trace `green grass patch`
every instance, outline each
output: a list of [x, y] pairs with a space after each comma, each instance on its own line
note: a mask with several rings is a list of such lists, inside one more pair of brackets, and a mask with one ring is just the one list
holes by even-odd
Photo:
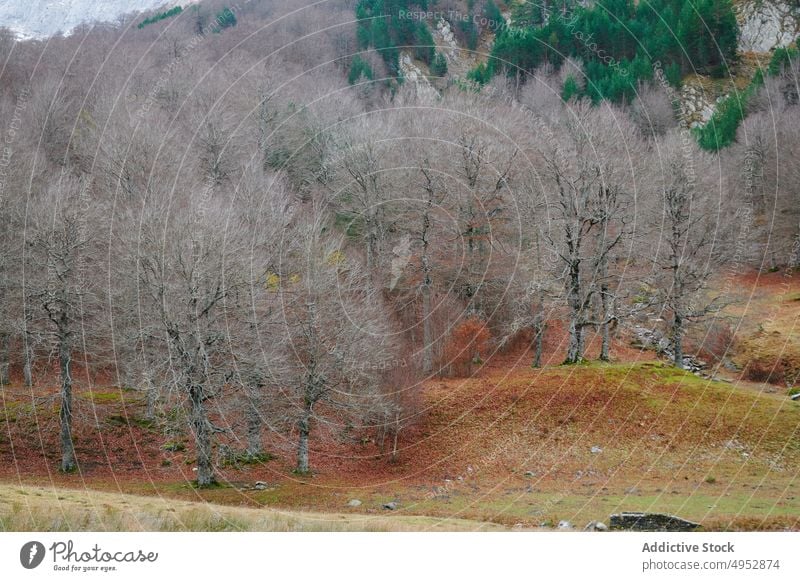
[[183, 442], [177, 441], [169, 441], [162, 445], [162, 450], [169, 452], [182, 452], [186, 450], [186, 446]]
[[6, 420], [10, 422], [15, 422], [24, 417], [31, 417], [34, 413], [35, 409], [32, 404], [13, 401], [6, 401], [0, 411], [0, 420]]
[[122, 400], [122, 394], [120, 390], [112, 391], [98, 391], [95, 390], [91, 391], [83, 392], [80, 397], [98, 405], [118, 403]]

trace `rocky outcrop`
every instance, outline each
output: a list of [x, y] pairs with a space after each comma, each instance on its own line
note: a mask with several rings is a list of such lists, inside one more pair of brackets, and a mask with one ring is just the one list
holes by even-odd
[[436, 25], [436, 29], [434, 33], [434, 38], [438, 41], [436, 45], [450, 63], [456, 62], [459, 48], [449, 22], [442, 18], [440, 18]]
[[413, 61], [411, 55], [405, 52], [401, 52], [399, 59], [400, 70], [405, 82], [409, 83], [414, 86], [418, 97], [435, 98], [439, 96], [438, 92], [431, 84], [427, 77], [417, 65]]
[[612, 514], [610, 518], [610, 529], [615, 530], [683, 532], [693, 531], [700, 527], [699, 523], [695, 523], [679, 517], [671, 515], [654, 513], [630, 512], [616, 514]]
[[785, 47], [792, 43], [800, 33], [800, 7], [781, 0], [742, 0], [735, 5], [737, 16], [740, 26], [739, 50], [743, 52], [768, 52], [777, 47]]
[[[778, 47], [788, 46], [800, 36], [800, 7], [784, 0], [742, 0], [733, 3], [740, 27], [739, 47], [740, 61], [737, 74], [749, 77], [760, 64], [748, 71], [750, 67], [741, 65], [751, 59], [758, 59], [758, 54], [765, 54]], [[679, 96], [680, 104], [680, 121], [683, 127], [694, 128], [701, 127], [709, 122], [719, 104], [727, 95], [729, 88], [722, 92], [718, 91], [713, 94], [704, 89], [702, 80], [698, 77], [685, 80]]]

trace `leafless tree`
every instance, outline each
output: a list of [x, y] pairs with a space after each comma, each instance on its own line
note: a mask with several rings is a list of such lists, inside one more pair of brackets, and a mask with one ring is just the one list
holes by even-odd
[[14, 284], [13, 280], [15, 273], [12, 269], [14, 258], [12, 251], [14, 244], [13, 236], [17, 231], [10, 228], [13, 218], [12, 214], [8, 211], [10, 205], [5, 201], [6, 196], [0, 192], [0, 221], [7, 226], [0, 233], [0, 388], [10, 382], [10, 374], [11, 344], [13, 333], [12, 317], [9, 311]]
[[386, 140], [389, 136], [389, 130], [384, 122], [377, 120], [373, 123], [362, 120], [353, 127], [349, 127], [342, 139], [342, 155], [339, 162], [338, 176], [334, 186], [335, 202], [340, 211], [349, 221], [348, 228], [361, 239], [367, 270], [380, 281], [378, 277], [384, 270], [389, 232], [397, 218], [397, 205], [394, 199], [397, 189], [393, 183], [398, 176], [387, 159], [387, 149]]
[[463, 298], [470, 304], [470, 310], [482, 317], [487, 317], [485, 298], [492, 252], [497, 250], [498, 230], [505, 217], [507, 201], [505, 195], [510, 186], [517, 151], [513, 148], [509, 151], [500, 143], [484, 138], [476, 129], [466, 129], [458, 137], [454, 171], [457, 181], [452, 201], [458, 213], [459, 235], [463, 242], [465, 258]]
[[363, 413], [382, 401], [378, 383], [378, 370], [389, 364], [392, 356], [391, 337], [379, 296], [365, 269], [343, 251], [342, 240], [328, 237], [320, 231], [323, 224], [309, 218], [294, 234], [297, 244], [288, 256], [287, 267], [293, 270], [296, 276], [288, 275], [281, 289], [283, 296], [287, 353], [292, 370], [292, 383], [298, 441], [297, 452], [297, 473], [309, 472], [309, 440], [314, 422], [327, 422], [326, 414]]
[[73, 357], [75, 348], [80, 348], [85, 358], [87, 345], [85, 329], [89, 325], [96, 306], [96, 288], [92, 284], [99, 256], [96, 234], [101, 223], [102, 205], [97, 199], [90, 199], [90, 181], [72, 177], [66, 174], [52, 176], [50, 185], [31, 206], [26, 225], [28, 257], [33, 275], [27, 282], [26, 293], [29, 301], [37, 307], [57, 353], [60, 375], [60, 438], [62, 455], [61, 471], [73, 472], [77, 467], [72, 434], [73, 406]]
[[439, 180], [428, 167], [428, 161], [421, 163], [420, 172], [424, 180], [422, 187], [423, 196], [420, 223], [416, 232], [420, 249], [420, 257], [421, 279], [419, 289], [422, 299], [423, 351], [422, 370], [425, 376], [433, 372], [433, 348], [434, 338], [432, 317], [433, 317], [432, 301], [433, 283], [432, 274], [434, 269], [433, 260], [432, 244], [438, 207], [443, 201], [443, 188]]
[[665, 89], [655, 84], [644, 84], [639, 86], [637, 95], [631, 106], [631, 117], [643, 135], [652, 138], [662, 137], [669, 130], [677, 126], [677, 120], [671, 96]]
[[732, 185], [741, 203], [751, 214], [749, 240], [757, 246], [744, 252], [748, 261], [767, 268], [798, 265], [800, 257], [791, 255], [800, 237], [800, 211], [796, 202], [796, 194], [800, 181], [800, 169], [789, 161], [797, 156], [800, 149], [798, 114], [800, 106], [777, 103], [772, 110], [755, 112], [748, 116], [740, 127], [736, 144], [722, 154], [723, 159], [735, 179]]
[[[569, 343], [565, 363], [576, 363], [583, 358], [586, 327], [601, 327], [604, 336], [602, 356], [608, 358], [608, 325], [614, 317], [611, 307], [613, 300], [608, 266], [611, 255], [620, 248], [626, 232], [626, 187], [633, 168], [629, 167], [630, 154], [626, 157], [625, 145], [629, 145], [630, 133], [618, 129], [618, 113], [610, 109], [596, 111], [583, 102], [574, 106], [571, 120], [558, 126], [557, 133], [539, 149], [543, 162], [545, 195], [549, 196], [550, 215], [554, 217], [556, 227], [545, 230], [545, 237], [560, 259], [569, 313]], [[601, 304], [599, 317], [592, 317], [592, 307], [597, 299]]]
[[235, 371], [234, 380], [241, 388], [241, 399], [245, 424], [246, 454], [251, 460], [262, 456], [262, 432], [276, 414], [284, 414], [278, 392], [287, 382], [287, 373], [282, 346], [271, 339], [282, 332], [283, 324], [281, 286], [281, 251], [288, 242], [287, 237], [294, 213], [291, 197], [280, 176], [272, 175], [264, 176], [259, 169], [249, 168], [237, 183], [236, 205], [241, 215], [240, 225], [248, 234], [247, 256], [251, 257], [248, 266], [246, 287], [242, 290], [242, 308], [232, 311], [228, 320], [228, 336], [238, 343], [229, 347], [235, 355]]
[[527, 176], [523, 183], [518, 200], [517, 208], [525, 228], [522, 242], [519, 248], [519, 258], [516, 262], [514, 270], [509, 276], [504, 300], [509, 306], [510, 314], [502, 329], [501, 346], [515, 339], [522, 333], [530, 333], [532, 341], [531, 347], [533, 351], [532, 367], [537, 368], [542, 366], [543, 346], [544, 338], [548, 323], [548, 311], [554, 307], [551, 300], [555, 297], [549, 251], [544, 233], [547, 227], [546, 202], [538, 190], [535, 176]]
[[209, 408], [222, 393], [233, 372], [233, 354], [230, 349], [237, 343], [228, 337], [227, 319], [231, 311], [240, 308], [241, 293], [247, 286], [247, 229], [242, 227], [241, 216], [227, 211], [225, 196], [191, 183], [182, 195], [173, 200], [149, 197], [143, 210], [136, 248], [137, 270], [142, 292], [152, 314], [148, 336], [161, 342], [160, 357], [169, 364], [167, 375], [163, 379], [187, 399], [190, 425], [196, 448], [198, 486], [208, 486], [215, 481], [212, 454], [214, 434], [222, 429], [212, 423]]
[[653, 259], [657, 270], [657, 301], [670, 317], [672, 355], [674, 366], [684, 368], [683, 341], [688, 325], [718, 311], [724, 304], [720, 295], [709, 299], [703, 296], [710, 279], [724, 262], [728, 253], [721, 216], [713, 198], [713, 171], [706, 155], [694, 148], [690, 151], [694, 165], [691, 171], [687, 171], [686, 146], [676, 134], [671, 134], [660, 150], [660, 178], [657, 182], [661, 201], [660, 230], [663, 243]]

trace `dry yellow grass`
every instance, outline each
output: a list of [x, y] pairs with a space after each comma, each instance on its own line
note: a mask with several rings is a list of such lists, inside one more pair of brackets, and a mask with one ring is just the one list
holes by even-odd
[[393, 515], [382, 516], [315, 513], [234, 507], [154, 497], [143, 497], [86, 490], [71, 490], [26, 486], [0, 485], [0, 531], [287, 531], [366, 531], [370, 532], [397, 531], [443, 531], [506, 530], [499, 525], [459, 519]]

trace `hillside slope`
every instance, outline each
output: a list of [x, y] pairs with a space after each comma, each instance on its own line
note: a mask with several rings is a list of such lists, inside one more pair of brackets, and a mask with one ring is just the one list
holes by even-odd
[[[19, 417], [21, 407], [4, 398], [4, 436], [0, 444], [5, 480], [161, 495], [239, 505], [285, 507], [299, 510], [376, 513], [389, 501], [397, 502], [401, 513], [449, 518], [462, 518], [530, 527], [566, 520], [577, 522], [607, 519], [610, 513], [622, 510], [647, 510], [674, 513], [701, 521], [710, 528], [797, 528], [800, 511], [796, 466], [800, 465], [800, 405], [782, 395], [760, 392], [757, 385], [705, 380], [654, 361], [636, 363], [594, 364], [533, 370], [524, 366], [487, 368], [472, 379], [433, 382], [424, 393], [424, 419], [401, 440], [399, 461], [391, 463], [368, 441], [355, 444], [340, 441], [314, 447], [311, 463], [319, 468], [311, 479], [291, 475], [292, 456], [276, 438], [270, 447], [279, 457], [266, 463], [225, 469], [220, 488], [198, 491], [191, 484], [190, 450], [165, 451], [152, 444], [153, 428], [118, 424], [120, 410], [134, 417], [141, 413], [141, 402], [101, 401], [92, 406], [103, 448], [78, 448], [84, 469], [81, 475], [61, 475], [47, 468], [55, 464], [49, 434], [32, 432], [29, 418]], [[44, 441], [45, 463], [35, 444], [40, 437]], [[358, 508], [347, 507], [352, 498], [363, 502]], [[39, 418], [55, 410], [40, 409]], [[89, 441], [85, 431], [78, 441]], [[268, 483], [259, 489], [253, 482]]]

